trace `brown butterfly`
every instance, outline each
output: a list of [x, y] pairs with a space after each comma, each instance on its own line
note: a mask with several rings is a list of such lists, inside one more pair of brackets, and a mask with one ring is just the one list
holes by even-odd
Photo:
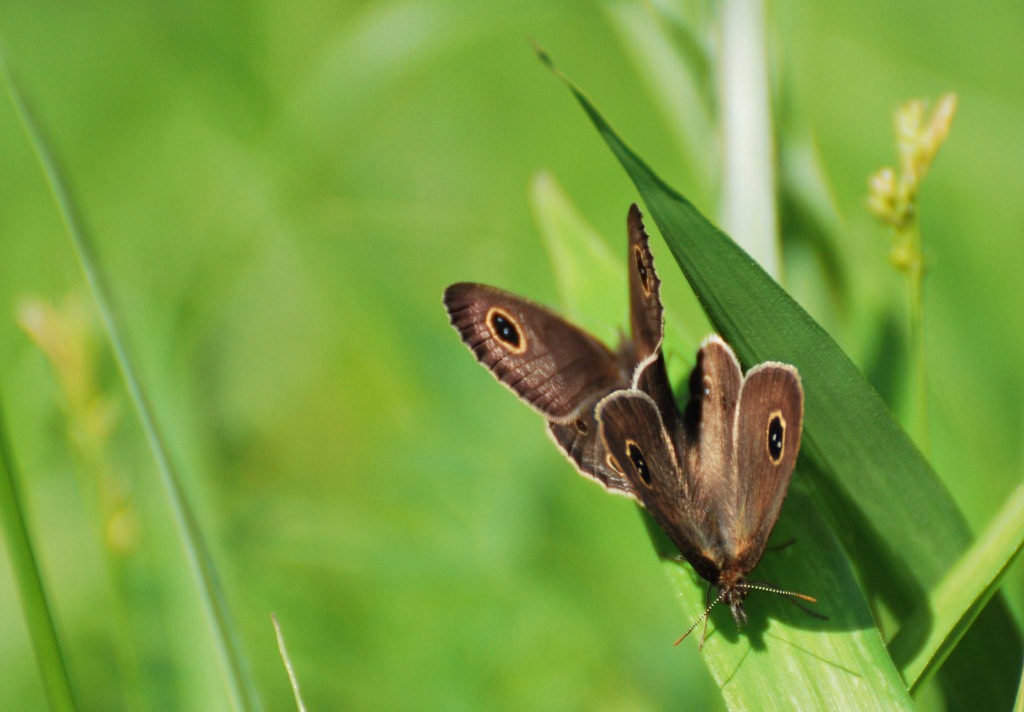
[[632, 204], [628, 216], [631, 339], [623, 339], [616, 352], [545, 307], [497, 288], [471, 283], [453, 284], [445, 292], [443, 300], [453, 326], [478, 360], [504, 384], [544, 416], [554, 442], [582, 474], [643, 505], [701, 577], [718, 587], [718, 595], [683, 638], [721, 601], [727, 602], [738, 625], [747, 622], [743, 602], [751, 590], [759, 589], [814, 602], [813, 598], [746, 580], [760, 560], [784, 501], [800, 445], [804, 393], [795, 367], [771, 361], [757, 365], [744, 376], [732, 349], [717, 336], [708, 337], [700, 348], [690, 379], [689, 402], [680, 413], [668, 379], [662, 347], [663, 321], [660, 286], [639, 208]]

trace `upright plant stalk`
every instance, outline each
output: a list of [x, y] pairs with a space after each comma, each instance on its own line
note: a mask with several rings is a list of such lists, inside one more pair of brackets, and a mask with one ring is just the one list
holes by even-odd
[[939, 148], [947, 137], [956, 108], [957, 98], [955, 94], [946, 94], [940, 100], [929, 120], [925, 123], [925, 108], [922, 100], [913, 100], [903, 105], [896, 113], [895, 122], [899, 159], [899, 173], [888, 166], [879, 170], [870, 178], [868, 205], [870, 211], [891, 229], [892, 246], [890, 256], [892, 263], [907, 275], [910, 313], [910, 335], [917, 394], [912, 407], [911, 428], [919, 447], [927, 454], [930, 450], [928, 419], [928, 396], [925, 345], [923, 285], [926, 268], [918, 215], [918, 195], [921, 184]]
[[904, 268], [907, 274], [909, 295], [911, 350], [915, 375], [917, 395], [915, 400], [918, 440], [923, 451], [926, 455], [930, 454], [930, 433], [928, 411], [928, 389], [923, 289], [924, 285], [925, 267], [921, 234], [919, 222], [915, 220], [907, 232], [911, 233], [903, 237], [910, 246], [911, 258]]
[[119, 409], [113, 396], [102, 386], [98, 371], [97, 358], [102, 348], [98, 326], [87, 311], [84, 298], [75, 293], [58, 306], [34, 297], [24, 298], [17, 310], [18, 323], [49, 361], [60, 387], [68, 439], [76, 457], [83, 493], [89, 493], [95, 515], [96, 537], [100, 542], [107, 573], [115, 594], [108, 618], [112, 632], [115, 662], [127, 706], [135, 710], [143, 707], [145, 684], [142, 671], [148, 667], [140, 660], [140, 649], [130, 623], [131, 614], [127, 594], [131, 557], [138, 544], [138, 513], [120, 475], [119, 469], [110, 456], [110, 441], [119, 423]]
[[720, 21], [722, 39], [719, 88], [724, 166], [720, 219], [723, 229], [778, 282], [781, 273], [776, 202], [773, 135], [763, 0], [726, 0], [721, 4]]

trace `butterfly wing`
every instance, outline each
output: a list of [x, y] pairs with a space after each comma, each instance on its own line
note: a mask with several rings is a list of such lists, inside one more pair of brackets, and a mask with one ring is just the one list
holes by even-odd
[[590, 406], [582, 411], [581, 416], [571, 423], [560, 423], [549, 420], [548, 427], [549, 434], [563, 454], [573, 463], [579, 473], [598, 482], [611, 492], [629, 497], [636, 500], [636, 493], [630, 481], [610, 464], [607, 458], [607, 451], [600, 437], [598, 426], [594, 413], [594, 407]]
[[721, 546], [717, 540], [718, 528], [705, 526], [705, 517], [694, 508], [694, 497], [682, 472], [672, 436], [664, 425], [658, 405], [648, 394], [633, 389], [611, 393], [597, 405], [596, 414], [602, 440], [613, 464], [631, 484], [636, 496], [699, 574], [708, 580], [716, 582], [721, 565]]
[[788, 364], [765, 362], [751, 369], [742, 383], [734, 431], [734, 455], [738, 477], [736, 490], [735, 525], [736, 529], [735, 550], [731, 554], [744, 572], [749, 572], [760, 560], [787, 493], [801, 442], [803, 410], [803, 390], [797, 370]]
[[629, 387], [627, 371], [631, 364], [626, 364], [596, 339], [549, 310], [519, 296], [485, 285], [463, 283], [453, 285], [446, 290], [444, 300], [452, 324], [473, 353], [499, 380], [548, 419], [547, 429], [554, 442], [580, 473], [598, 482], [610, 491], [635, 498], [631, 484], [608, 463], [594, 414], [596, 403], [610, 392]]
[[663, 307], [660, 297], [660, 280], [657, 275], [641, 213], [634, 203], [630, 208], [627, 219], [629, 242], [628, 261], [631, 331], [636, 362], [631, 386], [650, 395], [657, 404], [666, 428], [674, 436], [679, 430], [679, 414], [666, 369], [662, 348], [664, 331]]
[[634, 203], [629, 210], [627, 221], [628, 235], [628, 261], [631, 332], [637, 361], [642, 362], [661, 349], [664, 329], [663, 308], [660, 297], [660, 281], [655, 270], [653, 256], [649, 247], [649, 239], [644, 226], [639, 208]]
[[743, 378], [740, 365], [731, 348], [716, 334], [706, 339], [699, 350], [689, 381], [690, 396], [683, 415], [683, 433], [684, 471], [690, 480], [697, 508], [716, 520], [729, 521], [733, 519], [734, 491], [736, 475], [734, 459], [733, 432], [738, 401]]
[[497, 288], [471, 283], [458, 283], [446, 288], [443, 300], [453, 326], [472, 353], [502, 383], [550, 420], [565, 423], [575, 420], [586, 405], [595, 403], [595, 397], [626, 385], [628, 381], [619, 358], [599, 341], [551, 311], [531, 301]]

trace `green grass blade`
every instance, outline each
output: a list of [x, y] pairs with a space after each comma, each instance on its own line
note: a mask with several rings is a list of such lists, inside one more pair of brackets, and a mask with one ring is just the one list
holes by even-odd
[[124, 384], [143, 429], [169, 502], [201, 604], [210, 627], [228, 696], [234, 709], [259, 709], [259, 699], [247, 671], [247, 665], [236, 638], [213, 565], [183, 494], [161, 434], [128, 350], [127, 342], [122, 334], [111, 291], [66, 182], [41, 128], [8, 65], [4, 54], [0, 50], [0, 66], [10, 95], [55, 199], [101, 316]]
[[286, 670], [292, 690], [298, 712], [307, 712], [302, 698], [299, 683], [286, 647], [282, 631], [276, 615], [272, 613], [271, 617], [278, 645], [279, 652]]
[[1022, 670], [1017, 693], [1013, 708], [1014, 712], [1024, 712], [1024, 670]]
[[916, 689], [932, 675], [948, 656], [1000, 586], [1011, 565], [1016, 561], [1024, 544], [1024, 487], [1018, 489], [970, 549], [930, 594], [927, 605], [909, 618], [891, 642], [890, 649], [893, 657], [911, 688]]
[[[618, 136], [586, 96], [553, 66], [542, 50], [540, 56], [569, 87], [644, 199], [649, 219], [656, 224], [713, 324], [747, 365], [771, 359], [794, 363], [799, 369], [807, 392], [802, 469], [816, 472], [806, 479], [816, 503], [842, 541], [873, 606], [902, 622], [927, 602], [927, 592], [936, 585], [970, 544], [970, 533], [964, 518], [941, 481], [892, 416], [890, 411], [831, 337], [735, 243], [703, 217], [691, 203], [663, 182]], [[1015, 692], [1006, 682], [1015, 679], [1022, 647], [1019, 632], [1003, 602], [996, 598], [948, 662], [941, 679], [950, 698], [969, 693], [975, 703], [1006, 706]]]
[[48, 603], [20, 501], [13, 455], [7, 435], [4, 416], [0, 407], [0, 516], [20, 600], [23, 606], [26, 624], [40, 670], [50, 709], [60, 711], [76, 709], [70, 682], [64, 662], [55, 625]]
[[[734, 624], [725, 608], [715, 610], [703, 656], [731, 709], [823, 708], [832, 705], [845, 709], [912, 709], [913, 703], [883, 643], [841, 545], [812, 505], [802, 482], [807, 473], [800, 468], [773, 541], [780, 542], [795, 538], [798, 544], [767, 554], [754, 577], [822, 598], [815, 608], [831, 617], [828, 622], [817, 621], [779, 597], [754, 592], [747, 603], [751, 621], [742, 638], [737, 638]], [[604, 314], [626, 315], [625, 253], [625, 225], [618, 237], [623, 249], [614, 257], [608, 254], [607, 244], [585, 223], [551, 177], [535, 183], [534, 209], [548, 245], [558, 285], [566, 303], [579, 305], [597, 289], [605, 290], [599, 299]], [[689, 567], [669, 558], [679, 553], [652, 521], [645, 516], [649, 531], [686, 615], [678, 620], [678, 630], [665, 631], [666, 646], [704, 611], [706, 586]], [[699, 632], [682, 643], [691, 646], [699, 645]], [[667, 330], [674, 329], [669, 313]], [[572, 267], [558, 264], [568, 260]]]

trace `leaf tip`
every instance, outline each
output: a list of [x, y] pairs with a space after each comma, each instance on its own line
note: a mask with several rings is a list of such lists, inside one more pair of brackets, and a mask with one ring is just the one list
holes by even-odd
[[536, 38], [529, 36], [528, 40], [533, 48], [537, 56], [549, 69], [556, 70], [556, 68], [549, 54]]

